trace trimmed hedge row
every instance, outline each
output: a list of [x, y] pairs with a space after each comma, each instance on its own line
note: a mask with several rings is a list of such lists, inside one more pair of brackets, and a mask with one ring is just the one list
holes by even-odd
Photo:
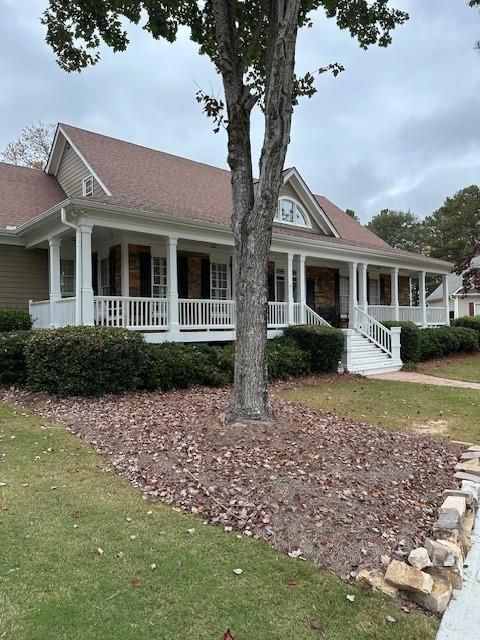
[[27, 386], [33, 390], [44, 391], [60, 395], [101, 395], [107, 393], [120, 393], [124, 391], [142, 387], [148, 363], [147, 346], [142, 335], [136, 332], [118, 328], [94, 327], [66, 327], [53, 330], [35, 331], [25, 347], [27, 374]]
[[[139, 388], [170, 390], [198, 385], [217, 386], [228, 384], [233, 380], [234, 360], [234, 346], [226, 347], [172, 343], [148, 345], [140, 333], [118, 328], [92, 327], [67, 327], [65, 328], [0, 334], [0, 384], [24, 383], [32, 390], [49, 392], [54, 394], [88, 396], [122, 392]], [[301, 375], [310, 372], [334, 372], [342, 356], [343, 336], [339, 330], [323, 327], [306, 327], [289, 328], [284, 337], [268, 341], [268, 366], [270, 379], [283, 379]]]
[[421, 341], [420, 337], [421, 331], [414, 323], [406, 321], [384, 321], [383, 324], [388, 328], [397, 327], [401, 327], [401, 358], [403, 363], [412, 362], [418, 362], [422, 359], [421, 348]]
[[27, 375], [26, 373], [25, 346], [32, 336], [32, 331], [18, 331], [16, 332], [8, 332], [0, 333], [0, 385], [5, 384], [21, 384], [25, 383]]
[[33, 321], [28, 311], [14, 308], [12, 309], [6, 309], [0, 310], [0, 332], [25, 331], [31, 330], [33, 326]]
[[474, 352], [479, 350], [480, 334], [480, 322], [478, 331], [468, 327], [462, 326], [455, 321], [455, 326], [443, 326], [436, 328], [419, 328], [414, 323], [397, 321], [386, 321], [382, 323], [389, 328], [396, 326], [401, 326], [401, 358], [404, 363], [417, 362], [446, 356], [458, 352]]
[[480, 335], [480, 316], [465, 316], [452, 320], [451, 325], [454, 327], [459, 327], [471, 329], [476, 331]]
[[343, 354], [344, 337], [341, 331], [331, 327], [314, 325], [291, 326], [284, 330], [285, 339], [294, 343], [301, 349], [310, 355], [310, 364], [312, 372], [320, 372], [327, 373], [336, 371]]

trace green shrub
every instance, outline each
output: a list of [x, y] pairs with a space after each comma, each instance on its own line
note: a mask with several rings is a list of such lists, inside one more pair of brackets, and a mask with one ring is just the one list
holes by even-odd
[[25, 348], [27, 371], [27, 385], [34, 390], [41, 390], [60, 395], [78, 395], [85, 396], [109, 393], [118, 393], [140, 387], [143, 383], [148, 359], [147, 346], [142, 335], [133, 331], [117, 328], [95, 327], [67, 327], [63, 328], [35, 331]]
[[224, 356], [222, 348], [205, 345], [186, 345], [178, 343], [165, 343], [156, 345], [149, 345], [149, 364], [145, 379], [145, 386], [149, 389], [159, 389], [166, 390], [191, 387], [196, 385], [215, 386], [221, 386], [231, 382], [233, 375], [233, 367]]
[[437, 328], [426, 328], [421, 330], [420, 342], [421, 346], [421, 360], [425, 360], [442, 357], [446, 353], [443, 346], [441, 337]]
[[342, 358], [344, 339], [342, 332], [336, 328], [315, 325], [289, 326], [284, 332], [285, 338], [296, 345], [310, 356], [311, 372], [333, 372], [337, 370], [338, 363]]
[[[230, 345], [224, 347], [201, 345], [194, 345], [175, 343], [166, 343], [149, 346], [149, 365], [145, 380], [145, 388], [166, 390], [184, 388], [195, 386], [222, 386], [232, 382], [234, 370], [234, 346]], [[272, 340], [267, 343], [269, 379], [282, 379], [307, 373], [310, 369], [309, 356], [294, 344], [287, 342], [281, 338]]]
[[451, 325], [453, 327], [461, 327], [475, 330], [480, 336], [480, 316], [465, 316], [452, 320]]
[[268, 373], [269, 379], [285, 379], [302, 375], [310, 371], [310, 358], [308, 354], [294, 343], [288, 341], [283, 338], [276, 338], [268, 342]]
[[32, 336], [32, 331], [18, 331], [16, 332], [6, 332], [0, 333], [0, 385], [5, 384], [21, 384], [25, 382], [26, 378], [25, 346]]
[[458, 350], [462, 352], [474, 352], [479, 350], [479, 339], [480, 335], [477, 331], [473, 329], [460, 326], [451, 327], [451, 331], [456, 335], [459, 345]]
[[437, 336], [441, 342], [444, 356], [460, 351], [460, 341], [455, 332], [451, 327], [447, 326], [441, 326], [432, 330], [437, 332]]
[[390, 329], [393, 327], [401, 327], [401, 358], [404, 363], [410, 362], [414, 363], [420, 361], [421, 357], [421, 340], [420, 336], [421, 332], [420, 328], [412, 322], [404, 321], [384, 321], [383, 325]]
[[33, 324], [32, 319], [28, 311], [14, 308], [15, 309], [8, 309], [0, 310], [0, 332], [25, 331], [32, 329]]

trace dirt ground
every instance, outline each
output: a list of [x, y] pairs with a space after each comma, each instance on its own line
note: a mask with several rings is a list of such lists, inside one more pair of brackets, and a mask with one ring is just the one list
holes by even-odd
[[353, 577], [360, 567], [380, 565], [382, 555], [403, 557], [429, 534], [443, 489], [454, 486], [453, 469], [461, 450], [458, 446], [423, 435], [384, 429], [326, 414], [273, 397], [275, 420], [267, 426], [224, 426], [218, 417], [227, 405], [230, 389], [194, 389], [163, 393], [140, 392], [94, 399], [71, 398], [62, 399], [10, 389], [0, 390], [0, 399], [26, 407], [46, 419], [62, 422], [69, 430], [89, 443], [107, 459], [108, 465], [140, 488], [147, 496], [197, 514], [203, 520], [237, 530], [244, 535], [259, 536], [281, 551], [310, 558], [320, 567], [330, 569], [345, 578]]

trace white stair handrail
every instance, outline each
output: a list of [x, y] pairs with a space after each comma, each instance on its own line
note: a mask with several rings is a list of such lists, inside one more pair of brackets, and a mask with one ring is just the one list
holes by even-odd
[[355, 305], [354, 312], [354, 329], [364, 336], [372, 342], [391, 357], [392, 357], [392, 332], [386, 327], [371, 316], [366, 311]]
[[305, 323], [308, 324], [326, 326], [331, 326], [325, 319], [318, 314], [308, 305], [304, 303], [305, 319]]

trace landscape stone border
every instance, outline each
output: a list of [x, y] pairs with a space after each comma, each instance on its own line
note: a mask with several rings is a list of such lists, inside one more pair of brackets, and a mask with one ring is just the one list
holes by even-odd
[[443, 613], [448, 606], [454, 590], [462, 589], [465, 557], [472, 547], [472, 535], [480, 494], [480, 446], [475, 445], [468, 448], [455, 468], [455, 477], [460, 483], [459, 489], [448, 489], [443, 492], [444, 500], [438, 512], [438, 518], [433, 527], [431, 537], [426, 539], [423, 546], [412, 550], [406, 561], [388, 558], [385, 563], [385, 572], [377, 569], [372, 571], [364, 569], [358, 573], [357, 580], [366, 582], [373, 588], [393, 597], [401, 594], [432, 613], [439, 615]]

